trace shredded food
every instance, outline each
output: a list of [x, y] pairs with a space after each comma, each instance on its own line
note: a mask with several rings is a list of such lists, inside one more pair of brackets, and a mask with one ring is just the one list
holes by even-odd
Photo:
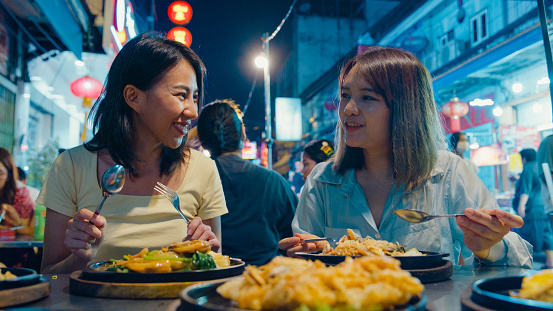
[[216, 289], [219, 294], [236, 302], [241, 309], [260, 310], [378, 310], [387, 309], [406, 304], [415, 296], [419, 295], [425, 289], [418, 279], [411, 276], [409, 272], [401, 270], [399, 260], [390, 257], [377, 256], [355, 258], [347, 257], [345, 261], [335, 266], [327, 266], [318, 260], [314, 261], [284, 257], [276, 257], [266, 265], [258, 267], [248, 266], [242, 277], [234, 279], [223, 284]]
[[100, 268], [105, 271], [109, 271], [126, 273], [132, 271], [140, 273], [162, 273], [195, 270], [202, 270], [227, 267], [230, 267], [230, 257], [213, 252], [210, 247], [209, 242], [197, 240], [172, 243], [169, 247], [164, 247], [160, 250], [149, 251], [148, 248], [144, 248], [138, 253], [134, 255], [125, 255], [123, 259], [117, 260], [111, 259], [112, 264]]
[[415, 248], [407, 249], [406, 245], [399, 244], [398, 242], [393, 243], [383, 240], [376, 240], [368, 236], [364, 238], [356, 236], [351, 229], [347, 229], [348, 235], [343, 236], [337, 243], [336, 249], [329, 246], [331, 245], [326, 245], [322, 253], [324, 255], [353, 256], [423, 256], [426, 255], [422, 253]]
[[553, 303], [553, 270], [548, 269], [532, 275], [524, 277], [522, 281], [521, 290], [517, 293], [511, 292], [511, 295], [515, 297], [540, 301]]

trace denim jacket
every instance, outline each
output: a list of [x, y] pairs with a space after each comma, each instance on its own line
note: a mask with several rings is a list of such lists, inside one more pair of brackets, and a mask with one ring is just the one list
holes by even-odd
[[[456, 223], [455, 218], [439, 218], [423, 223], [411, 223], [394, 216], [393, 211], [401, 208], [420, 210], [430, 214], [464, 214], [464, 208], [498, 208], [497, 202], [478, 177], [461, 158], [447, 151], [439, 151], [438, 158], [429, 180], [419, 187], [409, 190], [393, 187], [387, 199], [379, 228], [375, 223], [363, 191], [356, 179], [354, 169], [350, 170], [341, 176], [332, 170], [332, 162], [322, 163], [316, 166], [306, 181], [292, 225], [293, 233], [306, 233], [338, 239], [346, 234], [346, 229], [350, 228], [363, 237], [368, 236], [379, 239], [406, 244], [408, 248], [416, 248], [422, 251], [449, 253], [454, 264], [458, 264], [460, 253], [466, 263], [477, 263], [474, 254], [464, 244], [463, 232]], [[519, 266], [532, 269], [532, 246], [512, 231], [491, 248], [489, 258], [480, 262], [484, 264]]]

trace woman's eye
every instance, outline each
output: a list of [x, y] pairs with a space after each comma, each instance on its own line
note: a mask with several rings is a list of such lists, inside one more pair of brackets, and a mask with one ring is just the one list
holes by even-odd
[[343, 93], [339, 96], [342, 98], [350, 98], [350, 95], [345, 93]]
[[372, 100], [377, 100], [373, 97], [368, 95], [364, 95], [366, 96], [363, 96], [363, 100], [371, 101]]
[[178, 93], [177, 96], [183, 99], [186, 98], [187, 94], [184, 92], [180, 92], [182, 93]]

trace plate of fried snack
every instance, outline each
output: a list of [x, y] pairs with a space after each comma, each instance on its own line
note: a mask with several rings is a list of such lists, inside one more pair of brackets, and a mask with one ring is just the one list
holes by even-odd
[[401, 268], [405, 270], [424, 269], [435, 268], [444, 265], [443, 258], [450, 255], [447, 253], [443, 253], [420, 251], [414, 248], [410, 248], [397, 242], [394, 243], [383, 240], [377, 240], [368, 236], [364, 238], [355, 235], [351, 229], [347, 229], [348, 234], [343, 236], [337, 243], [336, 247], [332, 247], [328, 245], [320, 252], [313, 252], [309, 253], [301, 252], [296, 253], [296, 255], [306, 259], [315, 260], [319, 260], [327, 264], [332, 265], [337, 264], [344, 261], [346, 257], [381, 256], [389, 256], [401, 261]]
[[425, 310], [426, 297], [422, 295], [424, 287], [417, 278], [412, 277], [408, 272], [401, 270], [399, 261], [390, 257], [378, 256], [349, 258], [336, 266], [328, 266], [322, 262], [286, 257], [276, 257], [265, 266], [248, 266], [242, 275], [225, 282], [207, 283], [194, 285], [185, 289], [180, 293], [181, 303], [178, 310], [283, 310], [298, 311], [321, 310]]
[[31, 269], [23, 268], [2, 267], [0, 270], [0, 290], [10, 289], [15, 288], [33, 285], [40, 282], [40, 275], [35, 271]]
[[193, 240], [191, 241], [176, 242], [159, 250], [150, 250], [145, 248], [135, 255], [125, 255], [123, 259], [113, 259], [89, 265], [82, 273], [81, 277], [86, 280], [107, 282], [140, 283], [185, 282], [204, 281], [231, 277], [239, 275], [244, 271], [244, 262], [240, 260], [211, 251], [210, 244], [206, 241]]
[[524, 311], [529, 310], [534, 311], [549, 310], [553, 310], [553, 270], [549, 269], [525, 276], [521, 276], [494, 278], [479, 280], [473, 284], [472, 291], [470, 298], [473, 302], [484, 308], [491, 308], [495, 310], [519, 310]]

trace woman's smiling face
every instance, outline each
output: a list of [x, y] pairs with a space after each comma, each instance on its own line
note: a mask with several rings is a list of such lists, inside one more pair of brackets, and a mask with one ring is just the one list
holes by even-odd
[[345, 138], [346, 144], [351, 147], [355, 147], [367, 149], [378, 148], [390, 149], [390, 110], [387, 106], [382, 96], [378, 94], [359, 72], [356, 64], [346, 76], [340, 90], [340, 97], [339, 116], [344, 128]]
[[179, 147], [188, 131], [190, 129], [191, 121], [198, 117], [198, 89], [195, 71], [187, 61], [183, 60], [164, 74], [163, 78], [150, 89], [144, 92], [140, 91], [138, 96], [140, 103], [135, 110], [138, 114], [137, 122], [135, 124], [135, 130], [140, 132], [141, 140], [150, 138], [156, 143], [161, 143], [166, 146], [173, 149]]

